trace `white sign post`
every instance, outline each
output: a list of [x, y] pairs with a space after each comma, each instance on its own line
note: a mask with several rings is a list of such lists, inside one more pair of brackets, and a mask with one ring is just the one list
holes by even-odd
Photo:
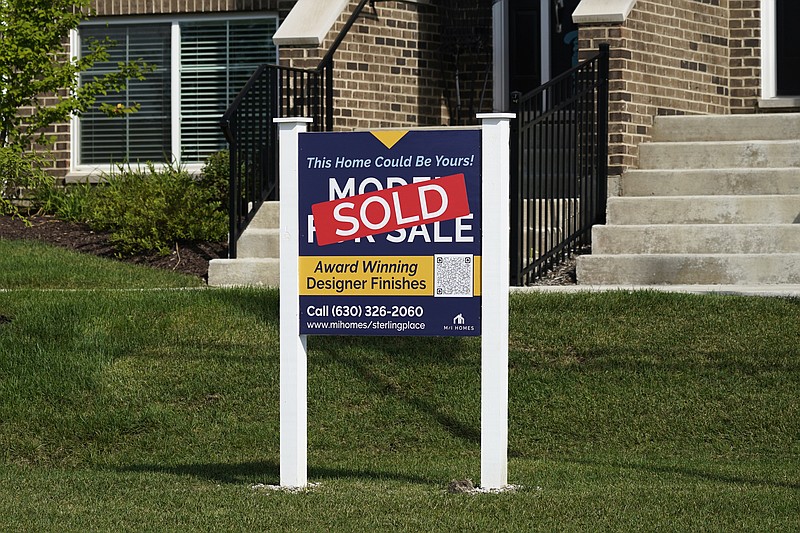
[[[510, 120], [514, 118], [513, 113], [477, 114], [481, 121], [482, 207], [481, 295], [482, 299], [481, 323], [481, 487], [500, 490], [507, 485], [508, 409], [508, 334], [509, 224]], [[305, 132], [312, 119], [304, 118], [274, 119], [278, 125], [280, 166], [280, 468], [280, 485], [286, 487], [302, 487], [307, 485], [307, 364], [306, 335], [300, 335], [299, 279], [299, 134]]]
[[507, 486], [508, 408], [508, 387], [509, 261], [509, 231], [510, 121], [516, 115], [507, 113], [477, 114], [482, 124], [482, 211], [483, 217], [481, 293], [482, 297], [481, 378], [481, 472], [480, 485], [485, 488], [499, 489]]
[[280, 204], [280, 485], [286, 487], [305, 487], [307, 483], [307, 361], [306, 336], [299, 334], [298, 258], [299, 251], [298, 186], [298, 134], [305, 131], [312, 120], [308, 118], [277, 118], [280, 163], [279, 182], [281, 199]]

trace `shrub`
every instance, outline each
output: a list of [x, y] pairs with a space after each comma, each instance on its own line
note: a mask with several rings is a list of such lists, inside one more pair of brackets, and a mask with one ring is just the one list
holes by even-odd
[[88, 182], [64, 186], [53, 183], [38, 188], [34, 193], [33, 200], [39, 211], [54, 215], [57, 219], [73, 222], [84, 222], [88, 220], [94, 186]]
[[146, 251], [155, 251], [166, 256], [177, 243], [197, 241], [218, 241], [226, 238], [227, 220], [212, 190], [203, 186], [184, 169], [173, 165], [158, 169], [151, 163], [144, 168], [120, 167], [115, 171], [104, 176], [103, 184], [98, 186], [89, 196], [86, 221], [94, 230], [110, 231], [112, 243], [120, 253], [131, 254]]
[[229, 150], [225, 149], [211, 155], [207, 158], [201, 171], [199, 182], [202, 188], [212, 191], [214, 197], [219, 203], [222, 209], [227, 212], [229, 200], [228, 195], [229, 187], [230, 165], [230, 155]]
[[44, 155], [35, 152], [29, 153], [23, 152], [15, 146], [8, 145], [0, 147], [0, 214], [22, 217], [23, 213], [19, 209], [32, 206], [31, 194], [42, 188], [51, 188], [56, 180], [44, 170], [45, 164]]

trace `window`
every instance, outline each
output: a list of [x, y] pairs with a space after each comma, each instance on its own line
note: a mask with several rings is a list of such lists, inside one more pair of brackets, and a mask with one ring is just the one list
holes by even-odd
[[113, 70], [119, 61], [140, 59], [156, 67], [143, 81], [130, 80], [125, 91], [102, 96], [98, 102], [129, 105], [140, 103], [139, 112], [111, 118], [96, 110], [83, 113], [78, 122], [78, 133], [74, 159], [76, 168], [96, 167], [121, 162], [162, 162], [172, 158], [189, 165], [202, 163], [207, 156], [227, 146], [217, 122], [259, 64], [277, 62], [277, 54], [272, 38], [277, 26], [277, 17], [250, 14], [226, 19], [193, 17], [169, 20], [159, 19], [143, 21], [94, 20], [80, 27], [78, 37], [80, 53], [87, 53], [91, 39], [101, 40], [108, 36], [114, 43], [109, 61], [96, 64], [81, 75], [84, 81]]

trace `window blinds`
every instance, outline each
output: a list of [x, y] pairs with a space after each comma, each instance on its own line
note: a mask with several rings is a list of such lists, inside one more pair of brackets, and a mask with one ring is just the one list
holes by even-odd
[[80, 162], [86, 164], [100, 164], [145, 161], [164, 161], [165, 154], [170, 154], [170, 52], [170, 24], [139, 26], [88, 26], [81, 29], [81, 55], [89, 52], [89, 43], [93, 39], [101, 43], [107, 35], [115, 44], [109, 50], [109, 60], [95, 65], [81, 75], [83, 83], [115, 70], [119, 62], [141, 60], [155, 67], [155, 71], [147, 74], [145, 81], [129, 80], [125, 91], [99, 96], [98, 103], [107, 103], [114, 106], [120, 103], [127, 106], [137, 103], [142, 107], [138, 112], [110, 118], [95, 108], [82, 114], [80, 124]]
[[[91, 38], [100, 42], [107, 36], [116, 43], [110, 50], [111, 56], [108, 61], [96, 64], [81, 76], [83, 83], [114, 70], [118, 62], [139, 59], [155, 66], [156, 71], [146, 74], [146, 81], [130, 80], [126, 91], [100, 96], [98, 103], [131, 105], [136, 101], [142, 106], [138, 112], [110, 119], [96, 109], [84, 113], [80, 119], [79, 164], [96, 165], [125, 162], [161, 162], [177, 153], [182, 163], [202, 163], [206, 157], [226, 146], [219, 125], [219, 119], [260, 63], [276, 63], [278, 54], [271, 38], [278, 26], [276, 17], [258, 18], [247, 17], [224, 20], [193, 19], [151, 24], [115, 24], [82, 26], [80, 30], [81, 52], [87, 54]], [[180, 50], [171, 50], [171, 24], [178, 24], [180, 29]], [[171, 147], [171, 128], [180, 128], [181, 147]], [[171, 101], [171, 82], [176, 78], [180, 86], [179, 101]], [[170, 70], [172, 54], [178, 54], [180, 71], [176, 77]], [[171, 124], [171, 106], [180, 106], [180, 124]]]
[[276, 51], [271, 38], [276, 29], [276, 19], [214, 21], [203, 22], [193, 21], [181, 23], [181, 159], [187, 162], [200, 162], [208, 155], [226, 146], [219, 125], [219, 120], [231, 102], [246, 83], [259, 64], [277, 62]]

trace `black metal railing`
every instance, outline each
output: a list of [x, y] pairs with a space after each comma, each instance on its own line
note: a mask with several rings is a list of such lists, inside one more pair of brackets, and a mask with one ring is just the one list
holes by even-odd
[[608, 45], [602, 45], [597, 54], [527, 94], [514, 96], [516, 117], [512, 128], [511, 237], [511, 284], [518, 286], [530, 283], [590, 243], [592, 225], [604, 223], [607, 191], [608, 155]]
[[260, 65], [225, 113], [220, 123], [229, 146], [230, 160], [229, 203], [229, 258], [235, 258], [237, 240], [264, 201], [278, 199], [279, 195], [276, 129], [273, 123], [273, 118], [293, 116], [312, 117], [311, 130], [323, 130], [328, 120], [332, 120], [332, 101], [324, 98], [328, 69], [301, 69], [270, 65]]
[[331, 131], [334, 125], [333, 104], [334, 54], [369, 1], [361, 0], [316, 68], [302, 69], [271, 65], [261, 65], [234, 100], [219, 122], [229, 145], [230, 157], [229, 206], [229, 237], [228, 258], [236, 258], [236, 242], [264, 201], [279, 199], [277, 139], [273, 119], [281, 117], [309, 117], [313, 119], [310, 131]]

